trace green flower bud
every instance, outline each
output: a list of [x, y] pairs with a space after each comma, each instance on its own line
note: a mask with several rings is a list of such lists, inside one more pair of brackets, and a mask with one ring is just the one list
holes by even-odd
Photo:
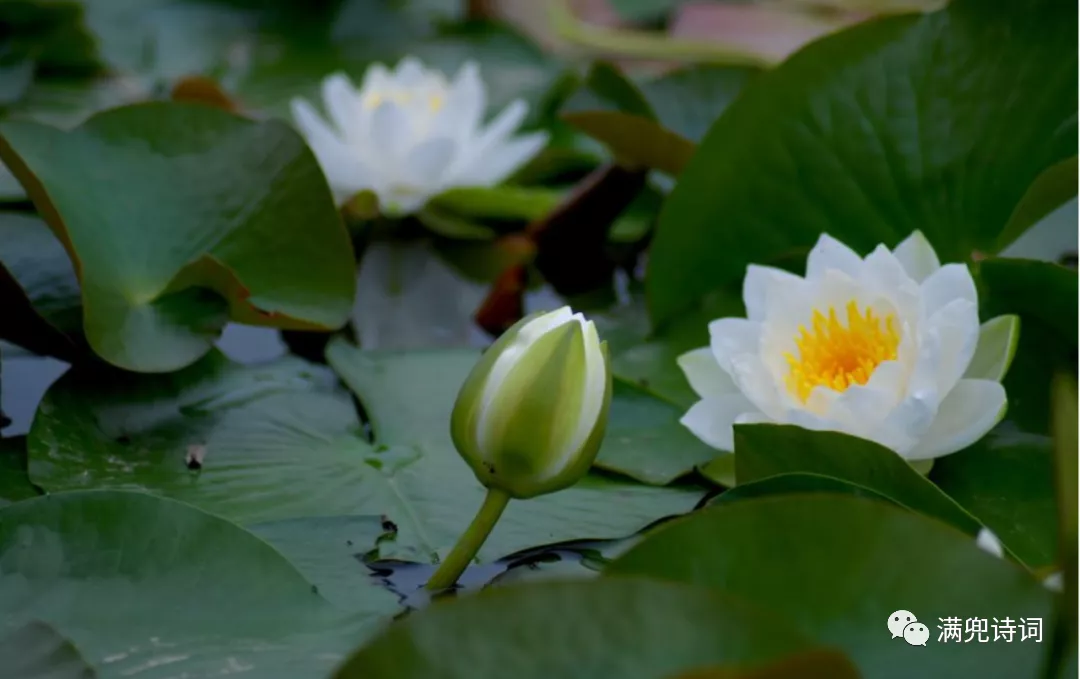
[[513, 326], [486, 351], [461, 388], [452, 414], [451, 435], [458, 450], [484, 486], [503, 490], [512, 497], [522, 499], [548, 493], [573, 485], [589, 470], [604, 436], [612, 390], [612, 383], [606, 342], [600, 342], [594, 323], [565, 307], [551, 312], [526, 317]]

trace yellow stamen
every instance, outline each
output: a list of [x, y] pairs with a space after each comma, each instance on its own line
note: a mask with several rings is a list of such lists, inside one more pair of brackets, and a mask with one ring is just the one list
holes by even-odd
[[786, 380], [788, 390], [805, 404], [815, 386], [823, 386], [841, 392], [854, 384], [866, 384], [877, 367], [883, 362], [896, 359], [900, 338], [895, 317], [891, 314], [882, 319], [877, 318], [868, 306], [863, 314], [854, 300], [846, 304], [847, 324], [842, 326], [833, 307], [828, 307], [827, 316], [814, 309], [810, 331], [802, 324], [795, 340], [799, 356], [784, 353], [790, 367]]

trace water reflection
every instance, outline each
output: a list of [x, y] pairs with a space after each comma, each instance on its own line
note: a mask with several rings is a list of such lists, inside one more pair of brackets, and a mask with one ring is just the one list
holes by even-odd
[[[641, 536], [632, 536], [626, 539], [602, 541], [577, 541], [525, 550], [488, 564], [473, 565], [467, 568], [452, 591], [436, 595], [434, 598], [472, 592], [488, 587], [502, 586], [525, 581], [594, 577], [613, 559], [627, 551], [640, 540]], [[432, 601], [433, 595], [423, 587], [437, 569], [435, 565], [387, 560], [370, 560], [365, 564], [379, 584], [398, 596], [403, 606], [409, 610], [422, 609]], [[365, 561], [362, 555], [355, 555], [360, 562]]]

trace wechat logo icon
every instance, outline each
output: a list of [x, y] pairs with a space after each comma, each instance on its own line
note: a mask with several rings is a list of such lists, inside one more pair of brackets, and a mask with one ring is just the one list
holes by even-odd
[[929, 629], [917, 620], [916, 616], [909, 611], [899, 609], [889, 616], [887, 627], [893, 638], [902, 638], [911, 646], [925, 646], [929, 636]]

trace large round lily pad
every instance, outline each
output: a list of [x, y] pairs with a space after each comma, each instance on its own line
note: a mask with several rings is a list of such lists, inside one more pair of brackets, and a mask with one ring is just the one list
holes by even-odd
[[114, 109], [96, 115], [70, 132], [31, 122], [0, 122], [0, 159], [13, 171], [68, 252], [81, 285], [85, 335], [91, 347], [107, 361], [129, 370], [156, 372], [179, 369], [207, 353], [227, 320], [297, 329], [333, 329], [345, 324], [354, 294], [354, 260], [345, 229], [315, 157], [294, 130], [277, 121], [258, 123], [213, 108], [190, 104], [147, 103]]

